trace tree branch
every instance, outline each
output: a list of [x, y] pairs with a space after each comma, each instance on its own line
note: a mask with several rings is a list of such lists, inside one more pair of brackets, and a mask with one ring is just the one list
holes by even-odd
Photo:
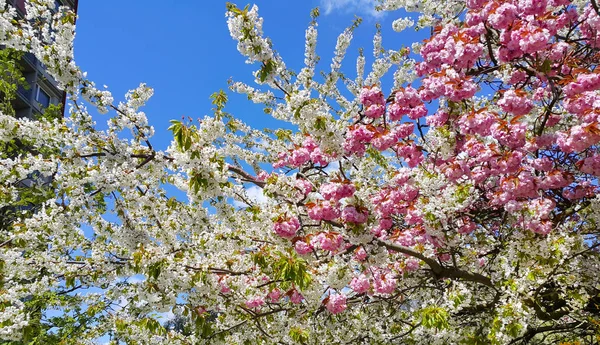
[[396, 251], [416, 258], [422, 260], [430, 267], [432, 271], [437, 277], [441, 278], [462, 279], [468, 281], [474, 282], [493, 288], [495, 288], [490, 278], [477, 273], [468, 272], [454, 267], [450, 268], [445, 267], [439, 264], [436, 260], [426, 257], [422, 254], [415, 251], [415, 250], [386, 241], [375, 239], [376, 243], [390, 250]]
[[0, 244], [0, 248], [1, 248], [9, 244], [13, 241], [13, 238], [11, 238], [1, 243]]
[[592, 7], [593, 7], [597, 15], [600, 16], [600, 9], [596, 1], [597, 0], [591, 0]]
[[242, 177], [248, 182], [250, 182], [256, 185], [261, 188], [263, 188], [264, 187], [266, 183], [261, 181], [257, 181], [253, 176], [241, 169], [237, 167], [230, 165], [228, 165], [228, 170]]
[[526, 343], [538, 334], [551, 331], [566, 331], [574, 329], [587, 329], [590, 325], [584, 322], [571, 322], [573, 323], [544, 326], [539, 327], [535, 328], [528, 328], [524, 335], [520, 337], [515, 339], [508, 344], [517, 344], [520, 340], [522, 343]]

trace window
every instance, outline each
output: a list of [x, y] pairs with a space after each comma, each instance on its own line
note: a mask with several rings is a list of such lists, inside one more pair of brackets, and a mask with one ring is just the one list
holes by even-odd
[[57, 12], [60, 7], [61, 5], [62, 7], [62, 3], [60, 1], [56, 0], [55, 0], [54, 4], [55, 2], [55, 5], [53, 11], [53, 12]]
[[39, 103], [42, 108], [47, 108], [50, 104], [50, 97], [38, 84], [35, 97], [35, 100]]
[[17, 0], [15, 4], [16, 8], [22, 12], [23, 13], [25, 13], [25, 0]]

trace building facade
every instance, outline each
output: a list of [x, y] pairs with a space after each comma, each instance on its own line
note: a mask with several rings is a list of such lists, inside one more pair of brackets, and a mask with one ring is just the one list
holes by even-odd
[[[56, 81], [47, 73], [44, 65], [31, 53], [26, 53], [20, 62], [23, 74], [29, 87], [19, 87], [17, 93], [17, 97], [12, 103], [14, 109], [17, 117], [24, 117], [33, 119], [39, 114], [43, 113], [44, 109], [52, 104], [64, 106], [66, 99], [66, 94], [62, 91], [58, 89]], [[8, 6], [12, 6], [16, 9], [20, 16], [24, 17], [26, 9], [25, 6], [25, 0], [7, 0]], [[78, 0], [55, 0], [56, 9], [61, 6], [68, 6], [77, 13]]]
[[[23, 76], [27, 82], [28, 87], [19, 86], [15, 96], [10, 102], [15, 115], [19, 118], [37, 119], [51, 104], [61, 106], [63, 114], [66, 101], [66, 93], [59, 89], [55, 80], [48, 74], [44, 65], [32, 53], [25, 53], [18, 63]], [[0, 229], [5, 229], [9, 227], [20, 213], [27, 212], [36, 212], [42, 204], [28, 202], [26, 198], [21, 198], [21, 192], [16, 205], [5, 205], [0, 208]], [[38, 172], [30, 174], [27, 178], [17, 182], [14, 186], [24, 192], [36, 186], [43, 189], [49, 187], [52, 180], [51, 176], [43, 176]], [[25, 15], [25, 0], [7, 0], [7, 6], [13, 6], [22, 19]], [[56, 7], [67, 6], [76, 12], [78, 0], [59, 0], [55, 1]], [[15, 158], [9, 156], [19, 154], [18, 152], [0, 152], [0, 158]], [[0, 98], [5, 97], [1, 93]], [[17, 138], [18, 144], [22, 145]]]

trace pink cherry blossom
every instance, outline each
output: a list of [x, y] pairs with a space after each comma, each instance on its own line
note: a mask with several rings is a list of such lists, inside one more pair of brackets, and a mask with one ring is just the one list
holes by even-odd
[[533, 107], [533, 102], [524, 94], [518, 94], [515, 90], [511, 89], [503, 93], [503, 98], [498, 101], [498, 105], [505, 111], [517, 116], [523, 115], [529, 113]]
[[231, 290], [229, 286], [225, 283], [224, 282], [220, 282], [219, 284], [219, 288], [220, 292], [224, 294], [227, 294], [232, 291]]
[[396, 288], [397, 280], [392, 272], [387, 272], [379, 271], [374, 274], [374, 284], [373, 282], [374, 291], [381, 294], [391, 294]]
[[404, 270], [407, 272], [411, 272], [416, 271], [420, 268], [420, 264], [418, 260], [413, 259], [409, 259], [405, 261], [405, 263]]
[[308, 243], [300, 240], [295, 242], [294, 248], [297, 253], [301, 255], [305, 255], [313, 252], [313, 247]]
[[302, 178], [298, 178], [296, 181], [295, 186], [299, 189], [302, 194], [303, 197], [306, 197], [312, 190], [312, 184], [307, 180]]
[[311, 219], [316, 220], [333, 220], [337, 219], [340, 215], [339, 203], [335, 201], [317, 201], [316, 203], [308, 207], [308, 215]]
[[422, 153], [420, 149], [413, 143], [408, 145], [399, 145], [397, 152], [398, 156], [402, 157], [410, 168], [414, 168], [415, 167], [422, 162], [424, 158]]
[[361, 274], [360, 276], [356, 277], [353, 278], [349, 284], [350, 288], [352, 288], [358, 294], [367, 292], [370, 288], [370, 284], [369, 280], [366, 276]]
[[328, 302], [327, 300], [326, 306], [327, 310], [333, 314], [338, 314], [344, 311], [347, 307], [346, 303], [347, 299], [345, 295], [343, 294], [330, 294], [328, 297]]
[[329, 183], [321, 185], [320, 190], [321, 195], [327, 200], [338, 201], [344, 198], [350, 197], [354, 194], [356, 189], [353, 184], [348, 181], [339, 182]]
[[319, 235], [313, 238], [313, 241], [318, 244], [319, 247], [324, 250], [334, 252], [341, 248], [344, 241], [344, 237], [337, 233], [320, 233]]
[[276, 234], [284, 238], [293, 238], [300, 227], [300, 223], [297, 217], [291, 217], [289, 218], [284, 218], [280, 219], [274, 223], [273, 228]]
[[517, 17], [518, 10], [516, 6], [510, 3], [504, 3], [498, 7], [488, 18], [488, 20], [492, 27], [499, 30], [505, 29], [509, 27]]
[[355, 249], [354, 258], [355, 260], [360, 261], [364, 261], [367, 257], [367, 253], [363, 247], [359, 247], [356, 251]]
[[385, 104], [385, 98], [380, 88], [376, 86], [371, 87], [367, 87], [363, 88], [360, 94], [360, 100], [364, 107], [364, 113], [366, 117], [373, 118], [379, 118], [384, 114], [386, 109]]
[[295, 288], [291, 293], [290, 297], [290, 301], [294, 304], [300, 304], [304, 299], [304, 298]]
[[266, 303], [262, 297], [255, 297], [245, 302], [246, 307], [250, 308], [251, 309], [257, 309]]
[[580, 170], [585, 173], [597, 176], [600, 176], [600, 157], [599, 153], [594, 155], [586, 158], [580, 162]]
[[280, 299], [282, 296], [282, 292], [277, 287], [270, 292], [269, 293], [267, 296], [271, 303], [277, 303]]
[[359, 212], [356, 207], [350, 205], [345, 207], [342, 211], [341, 218], [345, 223], [353, 223], [358, 224], [363, 223], [367, 221], [368, 214], [366, 210], [362, 211]]

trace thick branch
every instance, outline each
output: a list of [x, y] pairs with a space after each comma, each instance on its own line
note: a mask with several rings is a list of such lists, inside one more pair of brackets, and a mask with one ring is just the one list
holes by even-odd
[[257, 181], [254, 177], [243, 170], [237, 167], [230, 165], [228, 165], [228, 170], [240, 176], [246, 180], [244, 181], [250, 182], [262, 188], [265, 186], [265, 182], [259, 181]]
[[572, 330], [577, 329], [585, 329], [589, 328], [589, 324], [582, 322], [572, 322], [572, 323], [553, 325], [537, 327], [538, 328], [528, 328], [524, 335], [520, 337], [513, 340], [510, 344], [516, 344], [520, 342], [525, 343], [529, 342], [535, 335], [542, 333], [551, 331], [555, 332], [559, 332]]
[[[210, 267], [206, 269], [212, 273], [219, 274], [225, 274], [234, 276], [239, 275], [244, 275], [252, 273], [249, 271], [232, 271], [227, 269], [215, 268]], [[188, 265], [186, 265], [183, 267], [196, 271], [204, 271], [205, 269], [200, 267], [196, 267]]]
[[448, 268], [441, 265], [435, 260], [424, 256], [424, 255], [409, 248], [392, 243], [388, 241], [376, 240], [379, 245], [383, 246], [389, 250], [395, 251], [414, 257], [423, 261], [430, 267], [432, 271], [437, 277], [442, 278], [460, 279], [478, 283], [493, 288], [494, 286], [490, 278], [477, 273], [468, 272], [454, 267]]
[[500, 291], [496, 291], [496, 293], [493, 300], [488, 303], [464, 308], [457, 313], [456, 314], [457, 316], [464, 315], [474, 315], [487, 311], [491, 310], [498, 302], [500, 298], [501, 294]]

